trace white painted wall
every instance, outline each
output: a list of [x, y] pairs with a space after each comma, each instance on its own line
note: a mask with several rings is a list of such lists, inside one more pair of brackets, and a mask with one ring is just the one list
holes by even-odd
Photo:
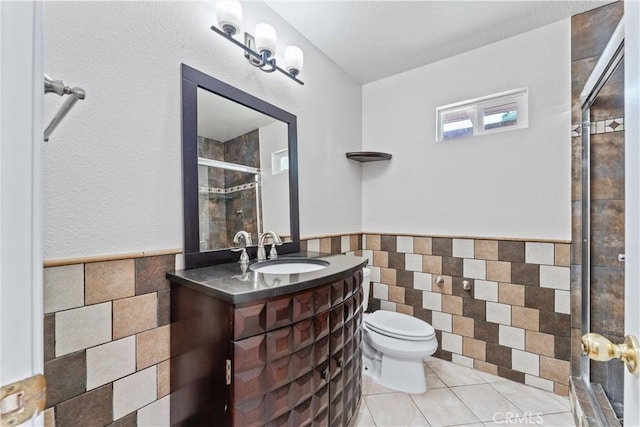
[[[566, 20], [432, 64], [365, 85], [363, 89], [363, 149], [393, 153], [392, 161], [363, 164], [363, 230], [371, 232], [382, 232], [554, 239], [570, 240], [570, 21]], [[435, 107], [521, 87], [529, 87], [529, 128], [515, 131], [436, 144]]]
[[[344, 152], [358, 150], [361, 144], [361, 87], [262, 2], [243, 3], [246, 27], [252, 30], [257, 22], [269, 22], [277, 29], [282, 52], [286, 43], [298, 44], [305, 52], [305, 67], [301, 75], [306, 85], [300, 86], [281, 75], [264, 73], [248, 65], [240, 50], [208, 29], [215, 21], [212, 2], [181, 2], [45, 2], [44, 7], [45, 72], [71, 85], [83, 87], [87, 92], [87, 99], [78, 103], [46, 144], [44, 159], [44, 203], [45, 259], [51, 259], [182, 247], [181, 138], [180, 63], [185, 63], [298, 115], [301, 236], [360, 231], [361, 227], [361, 191], [360, 166], [344, 159]], [[61, 98], [50, 96], [45, 99], [45, 120], [49, 120], [61, 103]]]
[[288, 136], [286, 123], [277, 121], [259, 128], [261, 181], [262, 185], [262, 207], [263, 231], [273, 231], [283, 236], [290, 236], [290, 224], [288, 172], [272, 174], [272, 153], [288, 148]]

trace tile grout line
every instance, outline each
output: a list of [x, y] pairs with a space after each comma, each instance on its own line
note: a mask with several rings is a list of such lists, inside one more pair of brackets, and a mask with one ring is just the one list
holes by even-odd
[[[437, 376], [446, 387], [455, 397], [457, 399], [461, 402], [464, 407], [468, 409], [471, 414], [478, 420], [478, 422], [484, 425], [485, 421], [482, 421], [472, 409], [452, 390], [452, 388], [465, 386], [465, 385], [455, 386], [450, 386], [443, 380], [439, 377], [435, 371], [429, 368]], [[477, 376], [483, 381], [483, 383], [473, 384], [467, 384], [466, 386], [471, 385], [491, 384], [487, 380], [480, 375]], [[475, 368], [468, 368], [475, 371]], [[453, 362], [448, 362], [451, 363]]]
[[[509, 402], [524, 413], [526, 413], [517, 403], [507, 397], [506, 395], [496, 388], [490, 383], [491, 387], [499, 394], [502, 396]], [[557, 414], [568, 412], [570, 412], [570, 408], [565, 408], [568, 410], [564, 411], [546, 413], [542, 413], [542, 416]], [[540, 390], [544, 392], [551, 393], [551, 392], [533, 387], [537, 390]], [[525, 384], [524, 383], [525, 386], [532, 387]], [[516, 383], [519, 384], [521, 383]]]

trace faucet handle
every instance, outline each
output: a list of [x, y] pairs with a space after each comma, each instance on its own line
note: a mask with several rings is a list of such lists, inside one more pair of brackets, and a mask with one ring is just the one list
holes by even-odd
[[240, 252], [241, 250], [241, 255], [239, 261], [241, 264], [248, 263], [249, 263], [249, 257], [246, 251], [246, 248], [244, 247], [237, 247], [235, 248], [231, 248], [231, 250], [235, 252]]
[[[279, 256], [278, 255], [276, 248], [276, 244], [274, 242], [271, 246], [270, 252], [269, 255], [269, 259], [275, 259]], [[282, 244], [281, 242], [280, 245]]]

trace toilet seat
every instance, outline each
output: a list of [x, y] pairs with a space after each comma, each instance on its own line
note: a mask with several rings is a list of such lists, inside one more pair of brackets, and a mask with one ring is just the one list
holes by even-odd
[[400, 313], [389, 311], [379, 310], [370, 314], [364, 318], [364, 324], [368, 329], [384, 336], [406, 341], [427, 341], [435, 338], [435, 331], [433, 327], [427, 323], [417, 318]]
[[378, 351], [385, 355], [403, 359], [415, 359], [420, 360], [434, 353], [437, 347], [437, 341], [435, 338], [426, 340], [416, 341], [404, 340], [387, 336], [365, 328], [365, 340], [369, 340], [372, 346]]

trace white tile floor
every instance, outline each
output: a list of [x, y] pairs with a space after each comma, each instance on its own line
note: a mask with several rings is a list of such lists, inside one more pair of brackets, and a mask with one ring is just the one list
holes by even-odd
[[575, 426], [567, 399], [558, 395], [438, 359], [430, 358], [425, 367], [428, 389], [425, 394], [407, 394], [388, 389], [375, 383], [367, 376], [363, 375], [363, 399], [354, 426], [398, 427], [411, 426], [500, 426], [537, 425], [549, 427]]

